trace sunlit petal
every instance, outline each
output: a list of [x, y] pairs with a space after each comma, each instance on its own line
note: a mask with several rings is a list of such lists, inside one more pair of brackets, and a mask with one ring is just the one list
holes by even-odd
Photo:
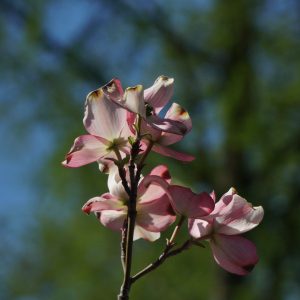
[[212, 232], [213, 228], [212, 223], [209, 223], [208, 221], [201, 219], [189, 219], [188, 223], [188, 227], [190, 235], [194, 238], [197, 239], [204, 239], [207, 237], [209, 237]]
[[74, 143], [70, 150], [66, 156], [66, 160], [61, 163], [65, 166], [73, 168], [82, 166], [90, 163], [96, 161], [110, 152], [107, 149], [108, 142], [105, 139], [91, 135], [82, 135], [75, 139]]
[[87, 201], [82, 208], [83, 211], [88, 214], [94, 212], [94, 213], [103, 211], [104, 210], [121, 210], [125, 209], [123, 204], [119, 199], [108, 193], [106, 193], [101, 196], [97, 197], [94, 197]]
[[168, 188], [172, 197], [171, 202], [175, 211], [179, 214], [185, 216], [189, 218], [199, 218], [207, 215], [214, 210], [214, 203], [213, 199], [209, 195], [209, 194], [204, 192], [197, 195], [188, 188], [176, 185], [172, 185]]
[[137, 225], [136, 224], [134, 231], [134, 235], [133, 239], [134, 241], [139, 239], [141, 238], [152, 242], [160, 238], [160, 233], [158, 232], [152, 232], [148, 231], [141, 227]]
[[264, 211], [261, 206], [257, 207], [253, 207], [251, 203], [248, 202], [237, 194], [234, 194], [231, 202], [221, 211], [221, 215], [215, 218], [215, 227], [218, 233], [230, 235], [240, 234], [248, 231], [256, 227], [262, 220], [264, 215]]
[[103, 86], [102, 89], [106, 96], [107, 96], [112, 100], [117, 102], [122, 100], [123, 94], [123, 89], [120, 80], [116, 78], [113, 78], [110, 82]]
[[159, 116], [155, 115], [149, 115], [151, 116], [147, 116], [146, 120], [149, 125], [158, 130], [167, 132], [180, 135], [183, 135], [187, 133], [187, 129], [185, 125], [182, 123], [178, 121], [170, 120], [172, 119], [160, 118]]
[[173, 78], [169, 78], [165, 76], [159, 76], [151, 87], [145, 90], [144, 93], [145, 102], [149, 103], [153, 108], [156, 114], [158, 114], [164, 106], [168, 103], [171, 98], [173, 94], [174, 86], [174, 80]]
[[85, 105], [85, 113], [83, 121], [85, 127], [87, 131], [91, 134], [102, 137], [110, 141], [120, 137], [120, 133], [127, 125], [127, 111], [119, 105], [113, 101], [108, 98], [104, 93], [101, 88], [88, 94]]
[[105, 226], [113, 230], [115, 230], [117, 231], [122, 229], [124, 222], [126, 218], [126, 214], [127, 214], [125, 210], [115, 211], [117, 210], [105, 210], [98, 214], [98, 215], [100, 222]]
[[143, 89], [142, 85], [138, 85], [134, 87], [130, 87], [126, 89], [123, 97], [122, 104], [125, 108], [132, 112], [140, 115], [143, 117], [147, 116], [146, 115], [145, 106], [143, 95]]
[[[189, 132], [192, 128], [192, 122], [190, 117], [187, 111], [178, 104], [177, 103], [173, 103], [169, 110], [167, 112], [165, 116], [166, 119], [169, 119], [174, 121], [178, 121], [185, 125], [186, 129], [186, 130], [185, 134]], [[181, 140], [184, 136], [182, 135], [174, 134], [167, 132], [163, 132], [159, 140], [159, 143], [163, 145], [170, 145], [175, 143]]]
[[138, 211], [136, 220], [137, 224], [147, 230], [154, 232], [159, 232], [163, 231], [171, 225], [175, 221], [176, 217], [169, 200], [167, 195], [165, 195], [153, 201], [143, 202], [139, 202], [137, 207], [137, 211]]
[[154, 144], [152, 150], [157, 153], [161, 154], [161, 155], [169, 157], [185, 162], [190, 162], [194, 160], [195, 158], [194, 156], [180, 152], [177, 151], [172, 149], [158, 144]]

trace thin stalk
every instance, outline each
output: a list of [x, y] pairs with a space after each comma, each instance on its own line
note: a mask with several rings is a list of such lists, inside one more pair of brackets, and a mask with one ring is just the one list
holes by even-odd
[[[131, 196], [131, 190], [128, 184], [126, 176], [126, 172], [122, 163], [122, 157], [118, 148], [115, 148], [114, 151], [118, 160], [118, 164], [117, 162], [116, 165], [118, 168], [120, 179], [121, 177], [122, 184], [125, 190], [129, 197]], [[121, 251], [121, 262], [123, 270], [124, 275], [125, 274], [126, 266], [126, 251], [127, 235], [128, 225], [128, 221], [127, 218], [124, 222], [122, 229], [121, 241], [120, 245]]]
[[174, 229], [174, 230], [170, 239], [167, 244], [172, 245], [174, 244], [174, 239], [175, 241], [176, 236], [178, 233], [182, 225], [186, 218], [183, 216], [181, 216], [179, 221], [178, 222], [178, 223]]
[[142, 169], [144, 165], [144, 163], [152, 148], [154, 144], [152, 141], [149, 141], [149, 143], [139, 162], [138, 165], [138, 169]]
[[189, 248], [192, 243], [192, 240], [187, 240], [183, 245], [172, 251], [171, 250], [175, 245], [174, 241], [182, 225], [185, 220], [185, 216], [181, 216], [181, 217], [172, 234], [170, 239], [168, 240], [167, 241], [165, 248], [161, 255], [152, 263], [136, 274], [132, 277], [131, 278], [131, 284], [135, 282], [135, 281], [149, 273], [159, 267], [168, 257], [176, 255]]
[[136, 160], [140, 151], [140, 140], [141, 142], [140, 131], [141, 119], [138, 115], [137, 124], [137, 137], [135, 142], [133, 143], [131, 151], [131, 156], [129, 164], [130, 186], [130, 195], [129, 200], [127, 205], [128, 207], [127, 217], [126, 240], [125, 263], [124, 277], [120, 292], [118, 296], [118, 300], [128, 300], [131, 284], [131, 271], [132, 261], [133, 243], [133, 239], [137, 210], [136, 212], [137, 193], [137, 189], [141, 170], [137, 169], [136, 171]]
[[123, 226], [122, 230], [121, 245], [120, 243], [121, 249], [121, 260], [123, 271], [124, 275], [125, 274], [126, 258], [126, 246], [127, 228], [127, 220], [125, 220]]
[[122, 284], [120, 293], [118, 297], [119, 300], [128, 300], [129, 298], [129, 293], [131, 285], [131, 278], [130, 278], [132, 262], [133, 239], [134, 230], [136, 214], [136, 212], [132, 211], [128, 213], [128, 215], [127, 219], [128, 225], [127, 229], [128, 229], [126, 248], [126, 249], [125, 270], [123, 284]]
[[158, 259], [149, 265], [144, 269], [136, 274], [131, 278], [131, 284], [132, 284], [139, 279], [152, 271], [153, 271], [159, 267], [159, 266], [165, 262], [165, 260], [169, 258], [179, 254], [186, 250], [188, 250], [193, 243], [191, 239], [186, 240], [181, 246], [171, 251], [166, 251], [166, 250], [160, 255]]

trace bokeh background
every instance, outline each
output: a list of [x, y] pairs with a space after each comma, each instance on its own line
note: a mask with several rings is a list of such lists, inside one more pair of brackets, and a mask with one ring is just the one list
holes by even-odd
[[[300, 299], [300, 172], [299, 168], [300, 158], [300, 2], [296, 0], [239, 0], [235, 1], [215, 0], [165, 1], [53, 0], [42, 1], [0, 0], [0, 48], [1, 66], [0, 95], [1, 111], [0, 183], [1, 188], [0, 223], [0, 298], [24, 300], [51, 299], [115, 299], [122, 279], [119, 257], [119, 235], [100, 226], [95, 218], [81, 213], [81, 207], [85, 201], [106, 191], [106, 176], [99, 173], [96, 163], [77, 169], [65, 169], [60, 164], [75, 138], [85, 132], [82, 123], [84, 99], [87, 93], [104, 84], [114, 77], [121, 78], [124, 87], [142, 83], [147, 88], [161, 74], [176, 78], [174, 100], [186, 107], [193, 119], [193, 131], [176, 148], [194, 154], [198, 159], [187, 165], [152, 153], [149, 167], [159, 163], [168, 164], [174, 180], [193, 187], [196, 192], [215, 190], [219, 197], [233, 185], [248, 201], [265, 207], [265, 218], [261, 225], [246, 236], [256, 243], [261, 260], [249, 276], [241, 278], [224, 272], [214, 263], [209, 249], [195, 248], [168, 261], [162, 267], [136, 283], [132, 289], [132, 299], [202, 299], [223, 300], [278, 299], [293, 300]], [[142, 241], [135, 242], [134, 270], [138, 270], [158, 256], [164, 245], [164, 237], [153, 244]]]

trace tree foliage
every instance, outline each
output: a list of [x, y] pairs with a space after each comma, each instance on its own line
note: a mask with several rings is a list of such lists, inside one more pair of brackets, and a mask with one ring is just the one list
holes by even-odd
[[[13, 150], [13, 157], [27, 157], [32, 167], [26, 172], [32, 177], [31, 192], [35, 200], [26, 199], [32, 224], [20, 224], [26, 227], [17, 246], [19, 251], [10, 251], [1, 244], [0, 251], [5, 267], [2, 299], [113, 299], [120, 282], [119, 236], [95, 224], [97, 220], [85, 217], [80, 210], [81, 205], [92, 196], [105, 192], [105, 177], [98, 172], [96, 165], [85, 167], [72, 172], [59, 166], [74, 137], [84, 132], [82, 121], [84, 99], [87, 93], [117, 76], [128, 86], [143, 82], [145, 86], [150, 86], [154, 77], [164, 74], [175, 78], [175, 100], [180, 99], [193, 118], [194, 133], [180, 144], [198, 157], [191, 165], [176, 165], [168, 158], [172, 175], [180, 182], [193, 184], [195, 191], [215, 189], [219, 196], [232, 185], [254, 205], [261, 204], [265, 207], [265, 221], [251, 238], [257, 244], [261, 259], [253, 274], [243, 279], [226, 274], [211, 263], [208, 249], [192, 249], [190, 255], [182, 255], [149, 276], [147, 283], [141, 280], [133, 289], [133, 299], [297, 299], [300, 293], [297, 281], [300, 277], [299, 250], [299, 199], [300, 175], [299, 128], [300, 112], [299, 3], [295, 1], [251, 1], [241, 0], [230, 3], [223, 1], [140, 1], [138, 5], [133, 1], [69, 1], [13, 1], [3, 0], [0, 5], [1, 9], [0, 51], [2, 59], [0, 92], [3, 132], [14, 132], [3, 146]], [[153, 248], [144, 241], [136, 244], [136, 265], [147, 265], [143, 253], [156, 257], [162, 248], [162, 241]], [[4, 242], [10, 234], [5, 228], [5, 221], [2, 229]], [[162, 157], [151, 155], [152, 162], [162, 162]], [[8, 222], [21, 222], [17, 217]], [[43, 153], [36, 153], [35, 149], [43, 149]], [[11, 159], [13, 164], [18, 164], [18, 159]], [[11, 189], [19, 189], [16, 183]]]

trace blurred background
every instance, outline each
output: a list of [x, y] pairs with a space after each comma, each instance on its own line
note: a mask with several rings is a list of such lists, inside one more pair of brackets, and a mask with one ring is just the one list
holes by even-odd
[[[116, 299], [122, 279], [119, 251], [119, 234], [100, 226], [95, 217], [82, 214], [81, 206], [90, 198], [106, 191], [106, 175], [99, 173], [96, 163], [77, 169], [64, 169], [60, 164], [76, 137], [85, 132], [82, 122], [84, 101], [87, 93], [101, 86], [114, 77], [120, 78], [124, 87], [141, 84], [148, 88], [161, 73], [175, 78], [175, 91], [173, 100], [183, 105], [192, 114], [193, 130], [176, 148], [193, 154], [198, 158], [190, 164], [185, 164], [154, 154], [150, 156], [148, 169], [158, 163], [168, 164], [174, 180], [193, 187], [195, 192], [215, 190], [219, 197], [233, 185], [248, 201], [265, 207], [265, 218], [258, 228], [245, 235], [257, 245], [261, 261], [248, 277], [239, 277], [226, 273], [215, 264], [209, 249], [194, 248], [168, 261], [159, 269], [134, 284], [131, 299], [210, 299], [214, 300], [237, 299], [300, 299], [300, 190], [300, 125], [300, 2], [296, 0], [239, 0], [235, 1], [215, 0], [165, 1], [53, 0], [42, 1], [0, 0], [0, 41], [1, 69], [0, 92], [1, 142], [0, 269], [0, 299], [34, 300], [39, 299]], [[134, 270], [138, 270], [157, 257], [163, 248], [168, 232], [156, 243], [136, 242]]]

